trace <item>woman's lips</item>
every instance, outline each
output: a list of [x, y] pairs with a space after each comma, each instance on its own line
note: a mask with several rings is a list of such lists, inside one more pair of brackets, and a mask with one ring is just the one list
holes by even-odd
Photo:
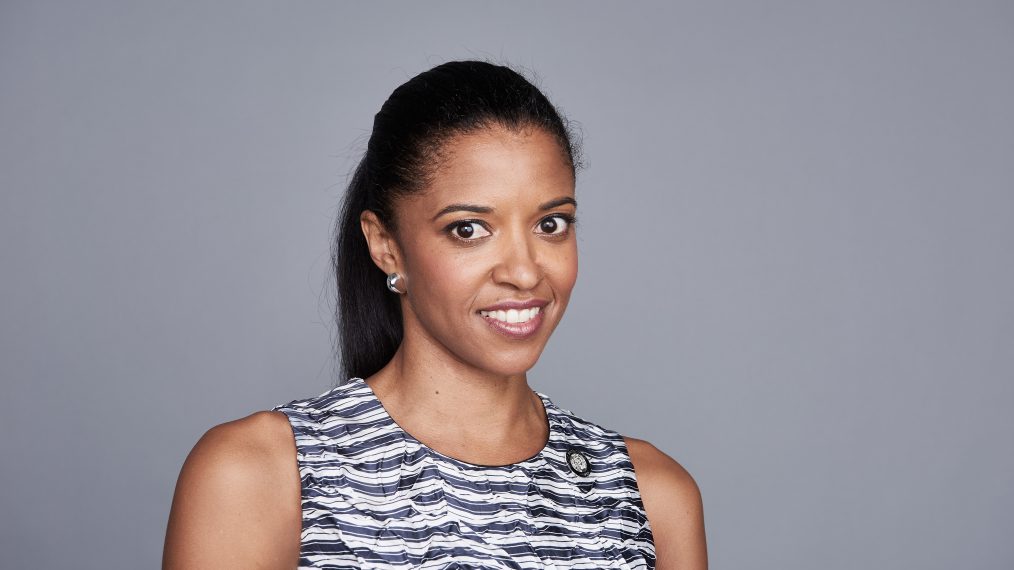
[[508, 323], [489, 316], [485, 316], [479, 315], [489, 326], [493, 330], [509, 338], [521, 340], [531, 337], [536, 333], [542, 322], [544, 311], [540, 310], [536, 315], [526, 322], [522, 323]]

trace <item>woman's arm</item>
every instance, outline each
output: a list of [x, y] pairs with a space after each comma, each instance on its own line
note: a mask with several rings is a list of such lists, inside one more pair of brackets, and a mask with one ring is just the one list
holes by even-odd
[[301, 524], [301, 491], [294, 440], [287, 418], [281, 412], [265, 411], [211, 428], [197, 443], [185, 461], [178, 480], [170, 514], [163, 557], [163, 568], [167, 570], [184, 569], [295, 568], [298, 564]]
[[652, 529], [656, 551], [656, 570], [707, 570], [707, 556], [702, 501], [699, 489], [690, 474], [676, 461], [646, 441], [625, 437], [626, 442], [647, 516]]

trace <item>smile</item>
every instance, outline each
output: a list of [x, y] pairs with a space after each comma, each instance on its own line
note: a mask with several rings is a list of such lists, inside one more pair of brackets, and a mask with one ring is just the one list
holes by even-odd
[[515, 310], [517, 309], [489, 311], [479, 311], [483, 317], [489, 317], [505, 323], [524, 323], [529, 321], [539, 314], [541, 307], [533, 307], [529, 309]]
[[539, 307], [534, 307], [530, 309], [515, 310], [517, 309], [490, 311], [478, 311], [485, 322], [496, 332], [513, 339], [525, 339], [534, 335], [542, 323], [543, 315]]

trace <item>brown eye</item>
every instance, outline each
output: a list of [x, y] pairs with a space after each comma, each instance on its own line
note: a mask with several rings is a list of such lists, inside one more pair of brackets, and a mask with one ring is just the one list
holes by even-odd
[[539, 224], [539, 228], [541, 232], [551, 235], [561, 235], [566, 233], [569, 229], [573, 219], [563, 215], [555, 215], [543, 219]]
[[[489, 234], [478, 222], [472, 221], [463, 221], [452, 224], [448, 229], [451, 235], [457, 239], [465, 241], [474, 241], [478, 238], [484, 237]], [[484, 235], [480, 232], [486, 232]]]

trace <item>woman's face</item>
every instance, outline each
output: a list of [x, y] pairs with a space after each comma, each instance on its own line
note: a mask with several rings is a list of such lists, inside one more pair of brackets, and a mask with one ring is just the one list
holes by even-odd
[[[526, 372], [536, 363], [550, 336], [562, 318], [577, 276], [578, 260], [575, 229], [571, 223], [576, 210], [574, 176], [556, 139], [538, 127], [515, 133], [501, 128], [491, 128], [452, 138], [442, 149], [440, 165], [425, 191], [403, 199], [396, 207], [400, 256], [396, 269], [406, 278], [400, 289], [409, 291], [402, 298], [406, 342], [428, 343], [460, 362], [495, 374], [512, 375]], [[516, 313], [483, 311], [508, 301], [529, 305]]]

